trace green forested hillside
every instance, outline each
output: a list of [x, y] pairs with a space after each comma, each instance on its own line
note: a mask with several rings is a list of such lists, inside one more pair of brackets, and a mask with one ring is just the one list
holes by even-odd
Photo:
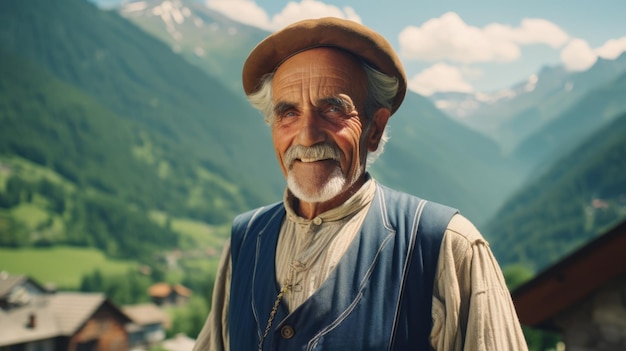
[[626, 74], [622, 73], [611, 81], [591, 91], [579, 99], [560, 115], [519, 145], [515, 152], [514, 157], [524, 163], [528, 169], [534, 169], [538, 167], [545, 169], [554, 160], [566, 154], [581, 141], [585, 139], [595, 131], [604, 126], [614, 118], [626, 110], [626, 101], [623, 96], [626, 91]]
[[[152, 223], [137, 207], [145, 209], [158, 200], [153, 188], [162, 185], [154, 165], [136, 161], [131, 153], [139, 136], [132, 124], [101, 107], [97, 102], [24, 59], [0, 52], [0, 124], [0, 160], [3, 166], [2, 189], [0, 196], [0, 207], [9, 210], [21, 206], [31, 206], [49, 212], [38, 225], [38, 235], [32, 235], [27, 224], [19, 224], [19, 219], [5, 214], [5, 226], [0, 227], [0, 245], [19, 246], [33, 243], [46, 244], [58, 242], [97, 247], [113, 255], [134, 257], [147, 250], [177, 245], [177, 239], [173, 233]], [[37, 166], [51, 170], [40, 175], [31, 170]], [[30, 220], [25, 218], [24, 223], [36, 220], [31, 216]], [[30, 163], [32, 167], [24, 169]]]
[[283, 181], [279, 178], [265, 188], [253, 187], [250, 174], [254, 172], [269, 179], [279, 173], [262, 166], [274, 157], [271, 150], [258, 145], [269, 145], [269, 134], [258, 115], [243, 98], [234, 95], [225, 89], [218, 80], [212, 78], [174, 53], [163, 43], [148, 35], [113, 12], [105, 12], [82, 0], [62, 0], [53, 2], [42, 0], [27, 0], [16, 2], [1, 2], [0, 7], [0, 45], [7, 51], [13, 52], [44, 66], [59, 79], [78, 88], [95, 99], [104, 107], [122, 117], [133, 121], [152, 138], [162, 138], [158, 141], [145, 140], [153, 145], [165, 139], [169, 144], [152, 151], [182, 162], [187, 158], [194, 160], [193, 168], [200, 164], [237, 184], [241, 184], [254, 203], [262, 202], [261, 198], [272, 197], [282, 191]]
[[[58, 243], [94, 246], [113, 256], [147, 258], [160, 249], [177, 247], [179, 238], [171, 229], [173, 218], [190, 218], [212, 224], [228, 223], [236, 213], [278, 198], [285, 186], [277, 167], [266, 167], [268, 162], [275, 162], [266, 126], [245, 100], [232, 94], [217, 81], [172, 52], [168, 47], [141, 31], [113, 12], [103, 12], [83, 0], [0, 2], [0, 5], [0, 222], [0, 245], [48, 245]], [[259, 188], [253, 180], [262, 177], [265, 186]], [[154, 222], [154, 213], [166, 219]]]
[[489, 224], [485, 233], [490, 240], [495, 254], [504, 265], [517, 262], [521, 262], [536, 270], [544, 268], [593, 237], [604, 232], [619, 219], [626, 217], [626, 143], [626, 115], [622, 114], [611, 123], [600, 130], [538, 176], [508, 201]]

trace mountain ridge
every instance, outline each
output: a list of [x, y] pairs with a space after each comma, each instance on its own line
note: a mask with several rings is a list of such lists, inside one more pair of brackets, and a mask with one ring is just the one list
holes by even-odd
[[243, 94], [240, 71], [248, 52], [269, 33], [232, 20], [196, 1], [190, 0], [163, 1], [159, 0], [145, 0], [120, 5], [116, 10], [121, 15], [148, 33], [163, 41], [175, 52], [210, 75], [214, 76], [220, 80], [236, 94]]
[[[612, 79], [626, 71], [626, 52], [613, 60], [600, 59], [586, 71], [578, 72], [566, 72], [563, 66], [545, 66], [538, 72], [525, 81], [495, 92], [486, 94], [448, 93], [440, 93], [429, 97], [433, 102], [456, 120], [488, 136], [499, 143], [506, 152], [511, 152], [527, 138], [544, 127], [555, 118], [565, 112], [571, 105], [591, 91], [609, 83]], [[462, 108], [469, 105], [469, 109]]]

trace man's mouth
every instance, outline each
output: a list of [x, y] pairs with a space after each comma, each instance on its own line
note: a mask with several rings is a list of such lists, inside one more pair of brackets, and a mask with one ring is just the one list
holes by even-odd
[[286, 168], [290, 169], [296, 161], [305, 164], [326, 161], [334, 161], [339, 162], [340, 158], [340, 152], [338, 148], [328, 143], [322, 143], [309, 147], [305, 147], [301, 145], [295, 145], [288, 148], [284, 156], [284, 160], [283, 161]]
[[296, 160], [305, 163], [310, 163], [324, 161], [330, 161], [334, 159], [328, 158], [299, 158]]

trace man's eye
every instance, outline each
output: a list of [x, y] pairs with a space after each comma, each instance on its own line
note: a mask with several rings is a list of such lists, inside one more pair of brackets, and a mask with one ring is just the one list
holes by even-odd
[[345, 115], [346, 113], [345, 109], [343, 107], [339, 106], [330, 106], [325, 109], [325, 113], [328, 114], [335, 116], [341, 115]]
[[285, 111], [285, 112], [281, 114], [282, 119], [283, 118], [287, 118], [294, 117], [297, 115], [295, 111]]
[[330, 108], [329, 106], [328, 112], [344, 112], [343, 109], [337, 106], [331, 106]]

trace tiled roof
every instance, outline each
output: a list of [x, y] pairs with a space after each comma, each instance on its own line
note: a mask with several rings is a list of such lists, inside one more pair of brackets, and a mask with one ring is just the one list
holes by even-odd
[[122, 309], [123, 313], [127, 315], [134, 323], [143, 326], [158, 323], [166, 324], [168, 320], [167, 316], [159, 307], [152, 303], [147, 303], [143, 304], [133, 305], [124, 306]]
[[[27, 341], [40, 340], [60, 336], [70, 336], [76, 332], [94, 313], [106, 300], [103, 294], [78, 293], [68, 292], [39, 297], [24, 306], [10, 309], [6, 311], [0, 310], [0, 346], [10, 345]], [[31, 316], [34, 323], [34, 327], [28, 327]]]
[[153, 297], [167, 297], [171, 292], [171, 288], [170, 284], [166, 283], [156, 283], [149, 288], [149, 295]]
[[156, 283], [149, 288], [149, 295], [153, 297], [157, 297], [164, 298], [170, 295], [174, 291], [179, 295], [186, 297], [191, 296], [191, 291], [187, 288], [179, 284], [173, 285], [166, 283]]
[[[38, 309], [37, 305], [42, 302], [32, 302], [32, 306], [17, 308], [6, 311], [0, 309], [0, 347], [35, 340], [40, 340], [52, 338], [59, 335], [59, 330], [55, 315], [46, 308]], [[31, 313], [35, 319], [35, 328], [29, 328], [28, 324]]]
[[105, 294], [99, 293], [63, 292], [55, 295], [51, 295], [49, 306], [51, 312], [56, 314], [61, 335], [70, 336], [86, 322], [106, 300]]
[[41, 292], [46, 292], [46, 288], [42, 286], [33, 280], [23, 275], [11, 275], [4, 271], [0, 271], [0, 301], [10, 299], [10, 295], [14, 292], [15, 288], [22, 286], [28, 285], [33, 288]]

